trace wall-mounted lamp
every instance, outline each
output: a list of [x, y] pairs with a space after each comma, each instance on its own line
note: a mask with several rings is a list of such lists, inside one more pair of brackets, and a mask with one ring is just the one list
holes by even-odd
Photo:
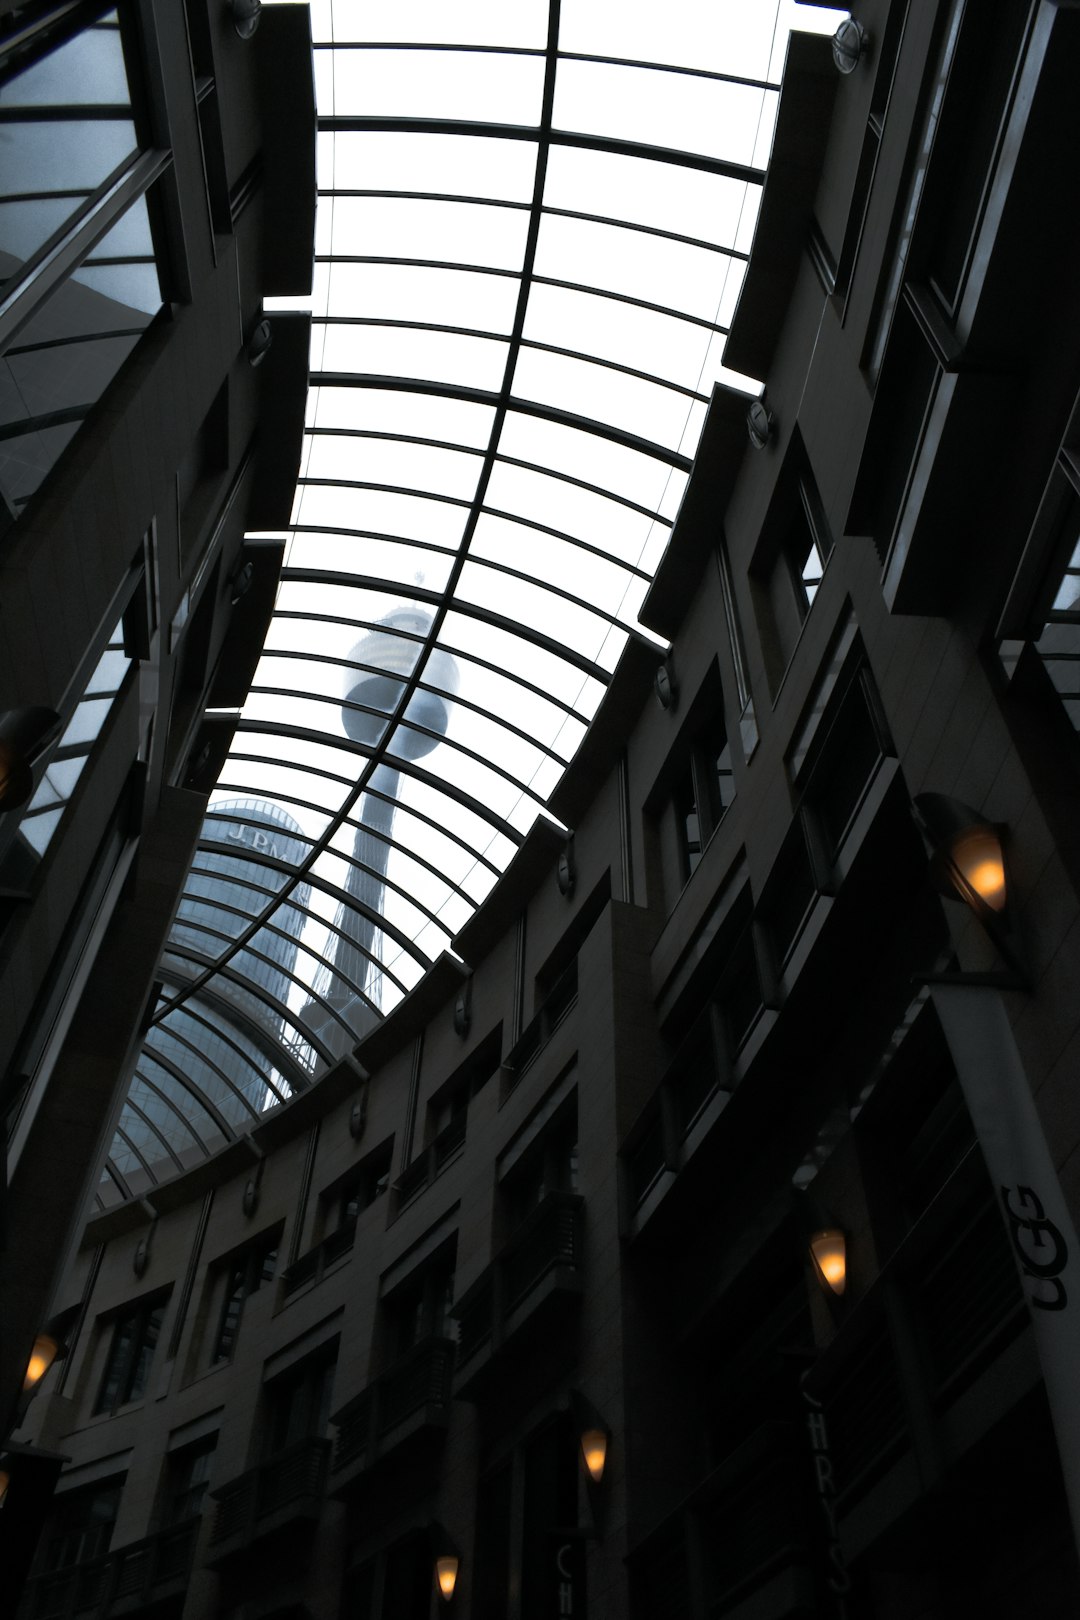
[[582, 1434], [580, 1441], [583, 1460], [586, 1470], [595, 1484], [599, 1485], [602, 1480], [606, 1465], [609, 1435], [603, 1428], [591, 1427]]
[[832, 54], [835, 66], [841, 74], [848, 75], [855, 71], [862, 59], [869, 55], [871, 41], [869, 33], [857, 20], [849, 17], [839, 25], [832, 39]]
[[1003, 841], [1003, 828], [964, 803], [941, 793], [925, 793], [914, 796], [913, 810], [930, 850], [930, 871], [939, 890], [946, 898], [962, 900], [974, 912], [1011, 970], [1010, 984], [1026, 988], [1028, 984], [1017, 954], [1008, 912], [1009, 892]]
[[654, 692], [662, 708], [669, 712], [674, 712], [678, 704], [679, 689], [672, 661], [668, 657], [658, 668], [654, 677]]
[[775, 414], [765, 403], [764, 399], [757, 399], [752, 402], [746, 413], [746, 425], [751, 444], [757, 450], [764, 450], [776, 436], [777, 426]]
[[578, 1390], [572, 1390], [570, 1396], [571, 1414], [578, 1439], [581, 1462], [591, 1494], [602, 1484], [606, 1470], [612, 1436], [612, 1431], [589, 1401]]
[[576, 884], [576, 865], [574, 849], [574, 834], [569, 832], [565, 844], [558, 858], [556, 875], [559, 892], [566, 898], [572, 897]]
[[453, 1026], [456, 1034], [463, 1039], [468, 1035], [471, 1025], [471, 986], [472, 982], [470, 978], [459, 992], [454, 1004], [453, 1019]]
[[246, 345], [246, 353], [249, 365], [254, 369], [263, 363], [273, 344], [273, 330], [269, 321], [263, 317], [256, 325]]
[[30, 1392], [37, 1387], [57, 1358], [61, 1355], [63, 1347], [58, 1339], [48, 1332], [42, 1332], [36, 1336], [23, 1381], [23, 1393]]
[[844, 1231], [840, 1227], [831, 1226], [812, 1233], [809, 1243], [809, 1250], [819, 1281], [836, 1296], [843, 1296], [846, 1286], [846, 1239]]
[[243, 40], [249, 40], [257, 30], [261, 16], [261, 0], [230, 0], [229, 8], [235, 32]]
[[18, 808], [28, 800], [33, 790], [33, 767], [55, 738], [60, 728], [60, 717], [53, 709], [42, 706], [32, 706], [0, 713], [0, 812]]
[[434, 1561], [434, 1571], [437, 1590], [442, 1601], [449, 1604], [454, 1597], [460, 1570], [460, 1551], [443, 1526], [437, 1522], [433, 1522], [429, 1529], [430, 1544]]

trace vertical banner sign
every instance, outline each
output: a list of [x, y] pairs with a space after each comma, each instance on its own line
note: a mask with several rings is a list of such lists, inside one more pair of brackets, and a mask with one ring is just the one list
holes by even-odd
[[585, 1541], [580, 1532], [572, 1530], [564, 1531], [548, 1531], [545, 1559], [545, 1620], [587, 1620]]
[[1080, 1270], [1077, 1263], [1077, 1238], [1001, 997], [992, 990], [977, 986], [933, 985], [933, 998], [988, 1168], [1020, 1273], [1030, 1312], [1056, 1438], [1075, 1537], [1080, 1548], [1080, 1400], [1077, 1395], [1077, 1375], [1080, 1364]]
[[816, 1490], [826, 1525], [824, 1582], [836, 1620], [847, 1620], [848, 1610], [845, 1596], [851, 1591], [851, 1579], [846, 1567], [838, 1532], [835, 1507], [836, 1490], [833, 1472], [827, 1424], [822, 1402], [807, 1389], [807, 1374], [803, 1373], [800, 1383], [801, 1395], [806, 1411], [806, 1424], [814, 1467]]

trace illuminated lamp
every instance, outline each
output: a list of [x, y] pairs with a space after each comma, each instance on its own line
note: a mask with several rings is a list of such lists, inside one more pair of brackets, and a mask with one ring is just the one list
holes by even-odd
[[460, 1568], [460, 1551], [443, 1526], [436, 1521], [429, 1526], [429, 1541], [434, 1563], [435, 1583], [441, 1600], [448, 1604], [454, 1599]]
[[840, 1228], [833, 1226], [815, 1232], [810, 1238], [809, 1249], [819, 1280], [836, 1296], [843, 1296], [846, 1286], [846, 1240], [844, 1231]]
[[24, 1393], [36, 1388], [60, 1353], [61, 1345], [50, 1333], [41, 1333], [36, 1337], [23, 1380], [23, 1389]]

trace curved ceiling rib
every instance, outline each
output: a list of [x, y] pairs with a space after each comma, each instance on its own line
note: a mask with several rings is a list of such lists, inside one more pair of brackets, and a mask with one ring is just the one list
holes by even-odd
[[160, 973], [163, 987], [98, 1193], [106, 1204], [196, 1161], [313, 1079], [411, 990], [488, 894], [573, 758], [628, 638], [657, 642], [637, 619], [680, 502], [714, 381], [757, 392], [758, 384], [723, 369], [722, 352], [751, 246], [790, 27], [832, 32], [842, 14], [785, 0], [617, 8], [605, 0], [403, 0], [379, 13], [335, 0], [312, 4], [319, 128], [311, 383], [304, 452], [279, 600], [260, 665], [211, 806]]

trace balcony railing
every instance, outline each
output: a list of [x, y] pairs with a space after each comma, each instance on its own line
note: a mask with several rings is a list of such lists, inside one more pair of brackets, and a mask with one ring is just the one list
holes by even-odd
[[333, 1466], [336, 1472], [367, 1456], [370, 1461], [393, 1445], [392, 1432], [421, 1413], [440, 1425], [449, 1407], [456, 1346], [451, 1339], [433, 1338], [422, 1341], [385, 1373], [349, 1402], [333, 1420], [339, 1429]]
[[88, 1562], [40, 1575], [30, 1583], [19, 1614], [27, 1620], [66, 1620], [77, 1615], [103, 1620], [112, 1615], [140, 1613], [169, 1596], [171, 1588], [182, 1593], [192, 1561], [200, 1520], [190, 1519], [155, 1535]]
[[282, 1298], [288, 1298], [309, 1282], [319, 1279], [328, 1266], [341, 1257], [351, 1252], [355, 1236], [357, 1220], [354, 1215], [325, 1236], [320, 1243], [300, 1256], [282, 1273]]
[[578, 987], [577, 961], [576, 957], [553, 986], [544, 1002], [522, 1033], [503, 1064], [512, 1088], [536, 1058], [577, 1001]]
[[526, 1218], [500, 1254], [462, 1298], [455, 1310], [459, 1323], [457, 1366], [463, 1368], [488, 1344], [497, 1349], [505, 1339], [513, 1313], [524, 1307], [549, 1275], [572, 1281], [572, 1292], [578, 1292], [582, 1261], [583, 1198], [570, 1193], [551, 1193]]
[[461, 1110], [438, 1134], [412, 1163], [402, 1172], [394, 1186], [395, 1209], [399, 1211], [421, 1194], [447, 1167], [463, 1148], [466, 1137], [467, 1113]]
[[220, 1554], [228, 1542], [246, 1545], [291, 1519], [301, 1519], [317, 1515], [324, 1491], [330, 1445], [328, 1440], [310, 1437], [211, 1493], [218, 1503], [210, 1545]]

